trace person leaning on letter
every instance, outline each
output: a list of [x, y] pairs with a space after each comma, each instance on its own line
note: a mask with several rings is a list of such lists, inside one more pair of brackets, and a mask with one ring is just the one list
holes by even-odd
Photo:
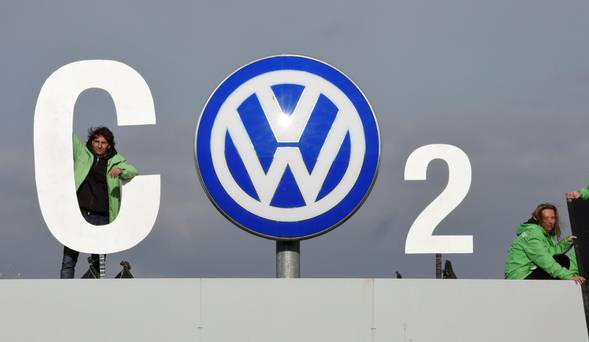
[[557, 241], [561, 234], [558, 211], [554, 205], [549, 203], [542, 203], [535, 208], [530, 219], [518, 227], [516, 233], [517, 237], [513, 240], [507, 256], [505, 267], [505, 279], [553, 279], [572, 280], [580, 286], [586, 279], [579, 275], [576, 259], [572, 246], [576, 237], [571, 235], [564, 239]]
[[[133, 165], [129, 164], [125, 158], [116, 151], [113, 133], [106, 126], [88, 129], [88, 140], [84, 145], [76, 135], [73, 135], [73, 146], [74, 174], [78, 203], [83, 216], [88, 222], [94, 225], [105, 225], [113, 221], [116, 217], [120, 208], [121, 192], [120, 179], [129, 180], [138, 174], [137, 170]], [[60, 278], [73, 278], [79, 252], [64, 245], [64, 250]], [[98, 270], [98, 255], [92, 255], [93, 265]]]

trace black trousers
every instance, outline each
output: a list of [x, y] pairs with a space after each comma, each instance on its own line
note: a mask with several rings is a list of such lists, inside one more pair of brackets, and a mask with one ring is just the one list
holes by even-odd
[[[558, 278], [555, 278], [539, 267], [538, 267], [525, 279], [540, 280], [558, 280]], [[558, 263], [563, 267], [568, 269], [570, 266], [570, 261], [568, 257], [564, 254], [560, 254], [562, 255], [557, 255], [553, 256], [553, 257], [557, 263]]]
[[[68, 247], [64, 246], [61, 271], [60, 272], [60, 279], [70, 279], [74, 278], [75, 268], [78, 258], [79, 252]], [[105, 225], [109, 223], [109, 217], [106, 215], [102, 215], [96, 214], [86, 211], [82, 211], [82, 214], [86, 221], [94, 225]], [[99, 254], [92, 254], [92, 261], [91, 263], [97, 271], [99, 268]]]

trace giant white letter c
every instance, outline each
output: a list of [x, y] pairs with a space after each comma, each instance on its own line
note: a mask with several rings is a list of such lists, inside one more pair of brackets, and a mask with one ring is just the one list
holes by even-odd
[[121, 207], [117, 219], [105, 226], [96, 227], [85, 221], [80, 212], [76, 195], [72, 154], [72, 136], [74, 108], [78, 96], [85, 90], [92, 88], [102, 89], [109, 93], [113, 100], [116, 109], [118, 125], [147, 125], [156, 123], [153, 99], [148, 86], [142, 76], [129, 66], [120, 62], [104, 60], [85, 60], [68, 64], [55, 71], [46, 81], [41, 89], [35, 109], [34, 124], [34, 148], [36, 185], [41, 212], [50, 231], [59, 242], [77, 251], [88, 253], [112, 253], [122, 251], [133, 247], [145, 238], [153, 228], [159, 208], [160, 196], [160, 175], [137, 176], [130, 182], [123, 186]]

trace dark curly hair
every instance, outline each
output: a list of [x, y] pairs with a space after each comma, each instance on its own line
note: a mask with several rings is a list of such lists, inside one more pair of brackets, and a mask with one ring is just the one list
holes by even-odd
[[108, 128], [104, 126], [99, 126], [97, 127], [90, 127], [88, 130], [88, 137], [87, 144], [91, 144], [92, 140], [94, 140], [97, 136], [101, 136], [105, 138], [109, 144], [111, 148], [115, 148], [115, 143], [114, 136], [111, 130]]

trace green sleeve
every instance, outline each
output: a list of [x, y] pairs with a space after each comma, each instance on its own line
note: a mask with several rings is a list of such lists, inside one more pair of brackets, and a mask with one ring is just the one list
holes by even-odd
[[525, 252], [529, 259], [536, 265], [555, 278], [566, 280], [571, 279], [573, 273], [567, 269], [559, 265], [554, 259], [550, 250], [545, 242], [545, 238], [539, 234], [531, 234], [525, 238], [526, 241]]
[[564, 239], [563, 239], [555, 245], [553, 253], [553, 255], [557, 255], [564, 254], [572, 247], [568, 242], [566, 238]]
[[84, 143], [81, 142], [79, 138], [76, 134], [73, 134], [72, 138], [73, 150], [73, 155], [74, 159], [81, 154], [85, 147]]
[[121, 176], [121, 178], [125, 180], [129, 180], [136, 176], [138, 174], [138, 170], [131, 164], [125, 160], [115, 165], [122, 171]]
[[585, 200], [589, 199], [589, 180], [588, 183], [587, 187], [583, 188], [579, 190], [580, 196], [581, 198]]
[[571, 249], [571, 250], [567, 255], [570, 261], [570, 265], [569, 268], [570, 272], [574, 274], [575, 275], [579, 275], [579, 271], [577, 261], [576, 255], [574, 249]]

